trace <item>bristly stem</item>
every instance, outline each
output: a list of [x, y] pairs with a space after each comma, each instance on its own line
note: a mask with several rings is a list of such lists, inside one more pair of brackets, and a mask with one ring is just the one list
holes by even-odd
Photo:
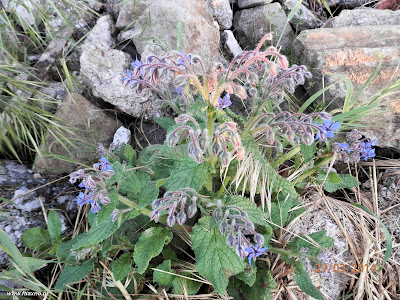
[[210, 106], [209, 108], [208, 106], [207, 113], [207, 133], [210, 138], [213, 136], [213, 125], [215, 113]]

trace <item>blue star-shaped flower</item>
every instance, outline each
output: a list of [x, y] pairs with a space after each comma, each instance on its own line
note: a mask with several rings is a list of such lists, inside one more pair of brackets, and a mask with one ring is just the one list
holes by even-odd
[[248, 257], [249, 264], [251, 265], [251, 262], [252, 258], [255, 262], [256, 260], [256, 258], [260, 256], [266, 251], [269, 249], [266, 247], [259, 248], [261, 247], [260, 244], [256, 244], [255, 246], [251, 245], [244, 250], [249, 254]]
[[107, 159], [106, 157], [101, 157], [99, 161], [101, 161], [100, 162], [93, 165], [93, 166], [95, 169], [96, 170], [101, 170], [103, 172], [109, 171], [113, 171], [112, 165], [111, 164]]
[[366, 161], [370, 158], [372, 158], [376, 156], [375, 151], [375, 149], [371, 148], [373, 143], [369, 142], [363, 142], [361, 143], [362, 147], [360, 158], [362, 158]]
[[[191, 56], [190, 54], [185, 55], [183, 51], [180, 51], [180, 55], [183, 56], [188, 62], [190, 66], [191, 62], [190, 64]], [[178, 65], [185, 65], [184, 59], [180, 57], [177, 60]]]
[[314, 123], [321, 129], [317, 132], [315, 139], [316, 140], [326, 141], [329, 138], [333, 138], [335, 134], [335, 131], [339, 130], [341, 123], [339, 122], [332, 122], [329, 118], [328, 120], [324, 120], [323, 124]]
[[93, 203], [92, 199], [92, 193], [86, 194], [79, 192], [79, 194], [77, 198], [75, 199], [78, 205], [83, 206], [85, 204], [89, 203]]
[[180, 86], [178, 86], [177, 88], [176, 86], [176, 91], [178, 95], [182, 95], [182, 93], [184, 90], [184, 88]]
[[339, 146], [342, 151], [351, 152], [351, 148], [350, 150], [349, 145], [347, 142], [343, 142], [345, 143], [339, 144]]
[[225, 109], [231, 105], [233, 103], [230, 100], [230, 94], [228, 93], [222, 98], [218, 98], [217, 108], [222, 109], [220, 110]]
[[131, 71], [132, 70], [128, 69], [126, 71], [126, 77], [123, 78], [122, 81], [125, 82], [125, 86], [131, 85], [137, 81], [137, 79]]
[[134, 60], [131, 65], [132, 66], [134, 70], [142, 65], [142, 64], [138, 59], [136, 54], [135, 62]]

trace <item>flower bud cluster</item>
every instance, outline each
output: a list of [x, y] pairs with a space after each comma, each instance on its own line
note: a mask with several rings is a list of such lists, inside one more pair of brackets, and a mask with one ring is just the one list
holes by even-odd
[[224, 206], [223, 208], [221, 201], [217, 199], [217, 205], [213, 213], [214, 220], [219, 224], [219, 229], [222, 235], [226, 237], [226, 241], [229, 247], [236, 248], [236, 253], [242, 258], [249, 256], [249, 247], [251, 248], [252, 244], [247, 236], [251, 236], [255, 244], [262, 245], [264, 244], [264, 237], [256, 232], [254, 223], [250, 221], [247, 213], [237, 206], [232, 205]]
[[325, 127], [313, 123], [312, 118], [317, 116], [328, 121], [331, 117], [328, 113], [324, 112], [311, 114], [304, 114], [300, 113], [292, 114], [289, 112], [282, 112], [277, 114], [271, 113], [264, 113], [257, 118], [252, 125], [253, 130], [255, 137], [259, 142], [263, 142], [270, 146], [274, 146], [278, 153], [283, 151], [282, 142], [282, 138], [285, 137], [290, 141], [298, 145], [302, 142], [308, 145], [312, 144], [315, 139], [315, 130], [318, 136], [325, 136], [327, 131]]
[[160, 217], [163, 212], [167, 212], [168, 214], [167, 221], [167, 226], [172, 227], [177, 223], [181, 225], [185, 223], [188, 218], [194, 217], [198, 210], [197, 205], [197, 200], [202, 197], [196, 192], [192, 189], [188, 188], [184, 188], [179, 190], [171, 192], [166, 192], [163, 197], [155, 200], [152, 205], [153, 210], [150, 215], [150, 219], [153, 221], [158, 222]]
[[78, 196], [75, 201], [81, 206], [85, 204], [91, 204], [91, 211], [96, 214], [101, 208], [99, 202], [106, 206], [110, 201], [106, 190], [102, 188], [103, 184], [103, 180], [110, 178], [114, 173], [112, 166], [109, 161], [105, 157], [101, 157], [99, 163], [94, 164], [93, 167], [95, 171], [86, 174], [84, 170], [80, 169], [70, 174], [69, 182], [73, 184], [77, 182], [77, 180], [81, 180], [78, 187], [85, 189], [84, 192], [80, 191]]
[[[226, 122], [218, 126], [214, 133], [214, 135], [212, 139], [208, 136], [206, 129], [201, 130], [196, 120], [187, 114], [183, 114], [175, 118], [176, 123], [183, 126], [180, 126], [167, 135], [167, 143], [171, 148], [186, 138], [188, 138], [188, 150], [189, 156], [197, 162], [201, 163], [209, 145], [212, 140], [212, 144], [211, 150], [214, 156], [220, 156], [223, 167], [229, 166], [230, 161], [236, 157], [239, 161], [244, 158], [245, 152], [241, 142], [240, 136], [237, 131], [236, 123], [232, 122]], [[188, 122], [192, 123], [192, 126], [187, 125]]]
[[236, 123], [232, 122], [225, 122], [218, 127], [214, 134], [214, 138], [212, 146], [212, 152], [215, 156], [219, 156], [221, 160], [222, 167], [227, 167], [232, 159], [236, 158], [239, 160], [243, 160], [245, 153], [245, 151], [242, 145], [240, 136], [237, 131]]
[[284, 92], [285, 90], [290, 93], [294, 93], [297, 86], [304, 85], [306, 78], [311, 78], [312, 74], [307, 70], [306, 66], [302, 65], [300, 66], [296, 65], [292, 65], [292, 67], [284, 69], [279, 69], [276, 74], [276, 76], [266, 78], [266, 86], [265, 90], [267, 91], [268, 95], [264, 95], [270, 97], [271, 97], [279, 103], [283, 102], [284, 96]]
[[333, 143], [333, 150], [338, 153], [338, 158], [342, 160], [346, 163], [350, 161], [357, 163], [363, 158], [366, 162], [370, 158], [375, 157], [375, 149], [371, 147], [378, 145], [377, 144], [377, 140], [372, 140], [368, 138], [362, 138], [362, 135], [355, 129], [354, 129], [346, 134], [347, 142], [341, 143], [343, 144], [337, 143]]

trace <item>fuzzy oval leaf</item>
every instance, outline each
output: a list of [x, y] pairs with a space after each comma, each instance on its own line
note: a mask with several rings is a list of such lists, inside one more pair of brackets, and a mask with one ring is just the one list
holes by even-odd
[[133, 257], [134, 257], [134, 261], [138, 268], [138, 271], [141, 275], [145, 272], [148, 266], [151, 259], [159, 255], [163, 249], [164, 245], [169, 243], [172, 238], [172, 233], [167, 228], [153, 227], [144, 231], [140, 237], [138, 243], [136, 244]]
[[132, 263], [131, 259], [132, 257], [132, 253], [124, 253], [117, 259], [112, 263], [112, 270], [114, 278], [118, 281], [123, 279], [128, 276], [129, 273], [132, 269]]
[[73, 246], [72, 250], [77, 250], [83, 248], [87, 248], [91, 246], [97, 245], [109, 237], [118, 229], [118, 225], [117, 222], [112, 222], [111, 220], [107, 220], [94, 227], [93, 227], [87, 232], [81, 234], [83, 237]]
[[[176, 272], [171, 269], [171, 260], [166, 260], [161, 264], [154, 269], [153, 276], [153, 282], [157, 282], [159, 285], [167, 288], [170, 287], [173, 281], [176, 277], [177, 276], [163, 272], [162, 271], [165, 271], [170, 273], [174, 273]], [[161, 271], [157, 271], [160, 270], [162, 270]]]
[[216, 226], [210, 229], [209, 228], [207, 220], [203, 218], [199, 220], [198, 224], [193, 227], [193, 232], [191, 237], [192, 243], [192, 247], [194, 251], [196, 260], [196, 268], [200, 275], [204, 277], [212, 283], [217, 293], [223, 294], [228, 284], [228, 278], [241, 272], [244, 270], [245, 264], [244, 260], [237, 255], [235, 250], [229, 247], [226, 243], [226, 238], [222, 236], [219, 230]]
[[52, 246], [51, 240], [48, 231], [42, 228], [32, 228], [25, 230], [21, 237], [21, 240], [24, 245], [31, 250], [36, 251], [44, 251]]
[[61, 230], [62, 226], [60, 218], [56, 212], [52, 210], [52, 211], [49, 212], [48, 217], [48, 232], [53, 243], [55, 243], [61, 240]]
[[82, 265], [75, 266], [69, 265], [65, 266], [59, 276], [55, 286], [55, 290], [59, 292], [60, 291], [64, 290], [68, 287], [65, 285], [79, 281], [89, 274], [93, 269], [94, 265], [94, 259], [90, 259], [83, 262]]
[[307, 294], [312, 297], [319, 300], [324, 300], [324, 298], [322, 294], [313, 284], [308, 272], [305, 270], [303, 265], [301, 261], [297, 261], [294, 265], [295, 280], [297, 285]]

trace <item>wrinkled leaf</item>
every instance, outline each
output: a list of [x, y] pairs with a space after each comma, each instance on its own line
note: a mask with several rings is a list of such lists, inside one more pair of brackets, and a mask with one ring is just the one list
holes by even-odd
[[195, 266], [200, 275], [204, 277], [212, 283], [217, 293], [223, 294], [228, 286], [228, 278], [241, 272], [244, 270], [245, 262], [237, 255], [235, 250], [229, 247], [226, 242], [226, 238], [222, 236], [219, 230], [216, 226], [211, 229], [209, 229], [207, 218], [202, 218], [193, 228], [193, 232], [191, 237], [193, 245], [192, 246], [195, 254], [196, 262]]
[[153, 227], [144, 231], [141, 235], [135, 247], [134, 254], [134, 261], [138, 268], [138, 271], [141, 275], [145, 272], [148, 266], [151, 259], [159, 255], [163, 249], [164, 245], [169, 243], [172, 238], [172, 233], [166, 228]]

